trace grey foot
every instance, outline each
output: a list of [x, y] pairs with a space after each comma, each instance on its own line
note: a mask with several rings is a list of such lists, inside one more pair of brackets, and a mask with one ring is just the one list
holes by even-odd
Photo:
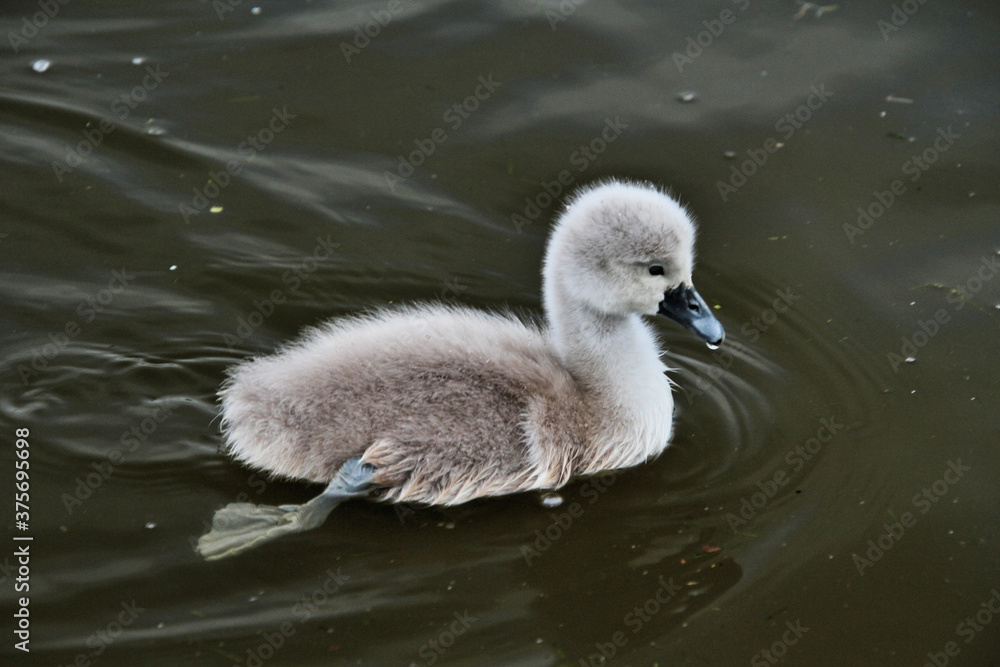
[[371, 486], [376, 468], [372, 465], [361, 461], [360, 457], [355, 457], [346, 461], [338, 471], [336, 477], [327, 488], [323, 495], [340, 493], [347, 494], [347, 498], [364, 494]]
[[264, 506], [259, 506], [247, 503], [233, 503], [216, 512], [210, 532], [198, 539], [197, 552], [207, 560], [214, 560], [237, 555], [285, 535], [311, 529], [321, 525], [326, 517], [326, 513], [320, 516], [315, 512], [306, 512], [306, 505]]
[[199, 539], [196, 551], [207, 560], [215, 560], [237, 555], [288, 534], [306, 531], [320, 526], [332, 510], [342, 502], [351, 498], [367, 495], [376, 469], [368, 464], [361, 463], [360, 458], [352, 458], [344, 464], [322, 494], [302, 505], [260, 506], [247, 503], [232, 503], [215, 513], [211, 531]]

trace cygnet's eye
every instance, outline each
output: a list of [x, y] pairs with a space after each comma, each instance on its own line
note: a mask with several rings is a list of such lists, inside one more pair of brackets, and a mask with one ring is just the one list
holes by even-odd
[[664, 275], [665, 271], [663, 266], [659, 265], [653, 265], [648, 268], [650, 275]]

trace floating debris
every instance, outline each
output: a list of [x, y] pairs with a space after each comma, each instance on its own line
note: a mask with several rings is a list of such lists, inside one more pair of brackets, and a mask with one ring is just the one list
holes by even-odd
[[251, 14], [254, 15], [260, 15], [262, 11], [262, 7], [253, 7], [251, 10]]
[[546, 492], [541, 495], [540, 501], [543, 506], [547, 508], [553, 508], [561, 506], [563, 503], [563, 499], [560, 494], [553, 492]]
[[915, 142], [916, 138], [914, 137], [905, 135], [894, 131], [890, 131], [885, 134], [888, 138], [897, 140], [906, 141], [910, 143]]
[[723, 154], [726, 159], [733, 159], [737, 156], [737, 152], [732, 150], [728, 150], [723, 153]]
[[40, 59], [33, 62], [31, 66], [32, 70], [39, 73], [43, 73], [47, 71], [51, 66], [51, 61], [44, 59]]
[[885, 99], [886, 102], [890, 102], [902, 104], [913, 104], [914, 100], [910, 98], [900, 97], [889, 94]]
[[823, 5], [823, 6], [810, 2], [805, 2], [801, 0], [797, 0], [800, 7], [799, 11], [794, 15], [793, 19], [798, 20], [804, 17], [810, 10], [814, 10], [814, 15], [816, 19], [821, 18], [824, 14], [834, 12], [838, 7], [838, 5]]
[[215, 205], [217, 206], [213, 206], [209, 209], [211, 213], [219, 213], [223, 211], [223, 206]]
[[132, 58], [131, 63], [134, 65], [141, 65], [145, 63], [147, 59], [143, 56], [137, 56]]
[[681, 102], [685, 103], [689, 103], [695, 100], [697, 96], [695, 92], [691, 91], [682, 91], [677, 94], [677, 99]]

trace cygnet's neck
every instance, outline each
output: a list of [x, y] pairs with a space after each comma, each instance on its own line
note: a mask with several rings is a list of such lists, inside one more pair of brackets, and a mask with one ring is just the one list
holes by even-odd
[[557, 289], [555, 293], [546, 296], [546, 308], [552, 345], [556, 353], [566, 368], [589, 389], [610, 388], [629, 376], [631, 371], [639, 371], [659, 364], [656, 346], [647, 328], [638, 315], [615, 315], [598, 312], [585, 304], [569, 302]]
[[544, 297], [549, 326], [550, 343], [560, 360], [584, 389], [602, 422], [593, 434], [593, 446], [607, 450], [597, 456], [603, 464], [636, 465], [660, 453], [671, 436], [673, 404], [669, 382], [664, 375], [666, 368], [659, 359], [659, 348], [651, 331], [638, 314], [616, 315], [601, 313], [581, 303], [570, 301], [558, 286], [549, 285]]

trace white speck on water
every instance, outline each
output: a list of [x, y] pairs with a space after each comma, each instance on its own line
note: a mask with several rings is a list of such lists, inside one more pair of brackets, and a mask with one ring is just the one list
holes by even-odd
[[541, 495], [540, 501], [542, 505], [547, 508], [553, 508], [561, 506], [563, 502], [563, 498], [560, 494], [553, 492], [547, 492]]
[[686, 103], [690, 103], [696, 99], [696, 93], [692, 91], [682, 91], [677, 94], [677, 99], [681, 102]]
[[260, 15], [262, 11], [262, 7], [253, 7], [251, 10], [251, 14], [256, 15]]
[[728, 150], [723, 153], [724, 157], [728, 159], [732, 159], [736, 157], [737, 156], [737, 152], [732, 150]]
[[223, 206], [213, 206], [209, 209], [211, 213], [219, 213], [223, 211]]
[[31, 66], [32, 70], [39, 73], [43, 73], [47, 71], [50, 67], [52, 63], [46, 59], [40, 59], [33, 62]]
[[161, 136], [166, 134], [166, 129], [159, 127], [149, 127], [146, 131], [147, 135], [157, 136]]
[[905, 359], [906, 364], [907, 363], [914, 363], [916, 360], [916, 358], [912, 356], [910, 356]]
[[171, 265], [169, 268], [170, 271], [173, 271], [177, 269], [177, 265]]
[[134, 65], [141, 65], [145, 63], [147, 59], [143, 56], [137, 56], [132, 58], [131, 63]]
[[156, 526], [157, 525], [153, 522], [149, 522], [145, 524], [145, 528], [148, 529], [154, 529]]

